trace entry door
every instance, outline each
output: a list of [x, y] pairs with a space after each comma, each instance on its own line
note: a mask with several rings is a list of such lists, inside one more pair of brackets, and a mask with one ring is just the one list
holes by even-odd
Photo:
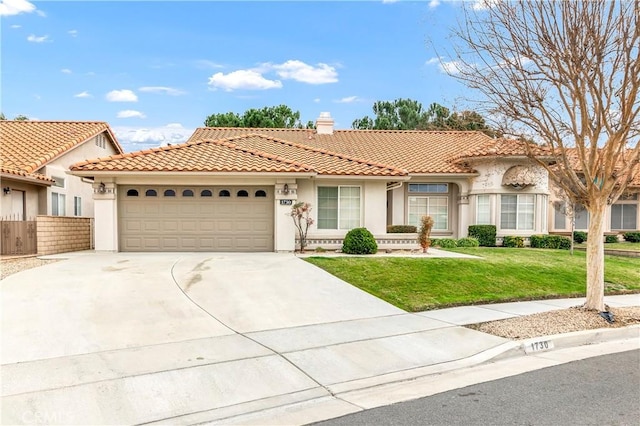
[[10, 219], [13, 220], [21, 220], [19, 221], [25, 220], [24, 215], [25, 217], [25, 192], [20, 190], [11, 190], [11, 215]]

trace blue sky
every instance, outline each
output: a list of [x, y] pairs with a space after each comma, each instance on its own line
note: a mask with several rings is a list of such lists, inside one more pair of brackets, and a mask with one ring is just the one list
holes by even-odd
[[459, 3], [438, 0], [418, 2], [393, 1], [287, 2], [149, 1], [48, 1], [2, 0], [0, 7], [2, 55], [1, 110], [9, 119], [21, 114], [39, 120], [96, 120], [108, 122], [127, 151], [183, 141], [211, 114], [285, 104], [301, 112], [301, 121], [315, 120], [323, 110], [331, 113], [338, 128], [350, 128], [353, 120], [372, 113], [371, 107], [376, 100], [391, 100], [402, 97], [416, 99], [426, 106], [434, 101], [458, 109], [465, 108], [465, 88], [444, 73], [429, 40], [441, 51], [448, 47], [447, 35], [461, 12]]

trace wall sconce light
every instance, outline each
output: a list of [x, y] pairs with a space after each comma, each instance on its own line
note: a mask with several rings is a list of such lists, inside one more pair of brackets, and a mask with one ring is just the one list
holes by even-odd
[[106, 187], [104, 183], [102, 182], [101, 182], [98, 187], [97, 190], [98, 193], [104, 194], [106, 191]]
[[4, 195], [7, 195], [11, 193], [11, 188], [9, 187], [4, 187], [3, 189]]
[[287, 183], [285, 183], [283, 187], [283, 193], [285, 194], [289, 194], [289, 187]]

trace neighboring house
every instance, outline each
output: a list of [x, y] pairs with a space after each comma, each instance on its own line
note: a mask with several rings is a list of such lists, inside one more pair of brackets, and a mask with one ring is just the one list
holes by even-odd
[[65, 216], [89, 218], [93, 217], [93, 187], [86, 179], [68, 174], [70, 165], [90, 158], [105, 157], [124, 153], [107, 123], [100, 122], [34, 121], [16, 121], [2, 120], [0, 124], [0, 167], [1, 171], [0, 218], [4, 221], [34, 221], [39, 216]]
[[327, 113], [318, 118], [316, 130], [289, 129], [198, 128], [187, 143], [81, 162], [71, 167], [73, 175], [94, 179], [96, 214], [96, 250], [125, 251], [290, 251], [294, 249], [295, 229], [289, 213], [293, 202], [306, 201], [312, 204], [314, 223], [308, 234], [309, 247], [339, 248], [348, 229], [365, 226], [373, 233], [382, 248], [416, 248], [415, 234], [387, 234], [387, 225], [418, 224], [421, 216], [427, 214], [435, 218], [433, 237], [466, 237], [470, 224], [496, 224], [499, 236], [543, 234], [549, 231], [549, 179], [546, 171], [526, 157], [523, 146], [517, 141], [492, 139], [480, 132], [333, 130], [333, 121]]

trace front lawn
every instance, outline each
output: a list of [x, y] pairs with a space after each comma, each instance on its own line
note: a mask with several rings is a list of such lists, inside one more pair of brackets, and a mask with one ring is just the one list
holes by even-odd
[[[640, 251], [640, 242], [636, 243], [628, 242], [620, 242], [616, 243], [608, 243], [604, 244], [604, 249], [611, 249], [631, 251]], [[575, 244], [575, 248], [586, 248], [587, 242], [579, 244]]]
[[[408, 311], [419, 311], [459, 305], [533, 299], [585, 296], [585, 252], [575, 252], [572, 257], [567, 250], [558, 250], [498, 248], [459, 248], [451, 251], [479, 256], [483, 259], [447, 258], [356, 257], [308, 257], [307, 261], [352, 284], [396, 306]], [[617, 292], [640, 291], [640, 259], [606, 256], [605, 265], [605, 278], [608, 293]]]

